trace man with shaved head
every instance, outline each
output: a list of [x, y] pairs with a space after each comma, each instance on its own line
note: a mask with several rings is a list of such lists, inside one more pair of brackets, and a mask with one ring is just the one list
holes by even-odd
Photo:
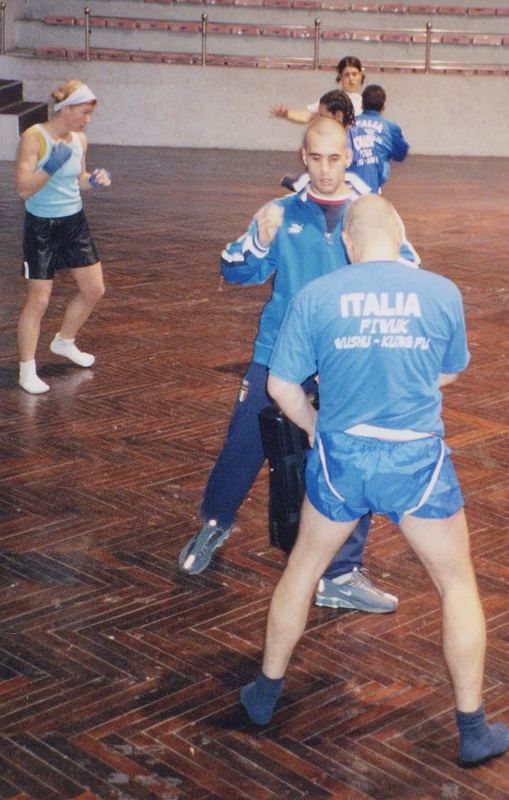
[[[291, 302], [271, 356], [268, 391], [288, 417], [305, 430], [312, 445], [306, 468], [306, 492], [297, 541], [273, 595], [269, 613], [262, 673], [241, 690], [241, 700], [253, 722], [264, 724], [270, 721], [294, 647], [303, 633], [314, 588], [332, 556], [367, 512], [384, 514], [399, 525], [408, 542], [429, 573], [442, 601], [444, 655], [453, 685], [460, 742], [460, 764], [470, 767], [509, 750], [509, 728], [502, 724], [487, 725], [481, 699], [485, 645], [485, 624], [472, 566], [461, 492], [443, 437], [440, 387], [453, 382], [469, 362], [461, 295], [454, 283], [439, 275], [412, 268], [398, 260], [403, 231], [401, 222], [390, 203], [382, 197], [368, 194], [348, 206], [342, 235], [352, 264], [309, 283]], [[316, 412], [300, 386], [304, 377], [317, 371], [320, 379], [320, 409]]]
[[[351, 157], [344, 128], [333, 119], [319, 118], [306, 131], [301, 157], [310, 175], [310, 186], [297, 194], [278, 199], [265, 205], [256, 213], [248, 231], [237, 240], [227, 245], [222, 255], [222, 271], [226, 282], [246, 285], [261, 284], [273, 278], [272, 295], [262, 311], [252, 361], [243, 380], [223, 449], [209, 477], [201, 506], [202, 528], [186, 543], [179, 556], [179, 569], [186, 574], [198, 574], [208, 567], [214, 553], [229, 537], [235, 516], [265, 460], [258, 418], [259, 414], [271, 401], [267, 393], [268, 364], [287, 306], [294, 295], [310, 281], [349, 263], [341, 235], [345, 211], [357, 195], [344, 179]], [[316, 598], [317, 604], [336, 608], [341, 606], [376, 613], [395, 611], [398, 598], [374, 587], [363, 567], [363, 555], [371, 517], [366, 514], [321, 581]], [[313, 380], [310, 372], [305, 383], [309, 387]]]

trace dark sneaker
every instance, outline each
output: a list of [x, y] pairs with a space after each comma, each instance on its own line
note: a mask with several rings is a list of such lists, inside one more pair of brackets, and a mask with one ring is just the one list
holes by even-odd
[[279, 184], [284, 188], [288, 189], [290, 191], [295, 192], [294, 183], [298, 178], [298, 176], [284, 175]]
[[290, 175], [284, 175], [280, 182], [281, 186], [293, 192], [299, 192], [306, 187], [309, 183], [309, 176], [307, 172], [297, 175], [292, 176]]
[[373, 586], [365, 569], [356, 567], [351, 573], [333, 579], [321, 578], [315, 597], [315, 605], [333, 608], [349, 608], [371, 613], [387, 613], [395, 611], [398, 605], [398, 600], [396, 596], [385, 592]]
[[220, 528], [215, 520], [210, 520], [204, 523], [200, 531], [192, 537], [185, 547], [181, 551], [178, 559], [178, 563], [180, 571], [187, 574], [197, 574], [206, 569], [210, 562], [215, 550], [223, 544], [229, 536], [231, 532], [231, 526], [227, 528]]

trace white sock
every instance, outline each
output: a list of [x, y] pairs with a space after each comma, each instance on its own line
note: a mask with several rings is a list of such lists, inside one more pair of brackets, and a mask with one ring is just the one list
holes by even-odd
[[26, 392], [33, 394], [41, 394], [49, 391], [49, 386], [37, 376], [35, 359], [19, 363], [19, 384]]
[[92, 366], [95, 361], [95, 356], [91, 354], [80, 351], [76, 345], [74, 339], [64, 339], [58, 332], [49, 346], [53, 353], [63, 356], [69, 359], [79, 366], [86, 367]]

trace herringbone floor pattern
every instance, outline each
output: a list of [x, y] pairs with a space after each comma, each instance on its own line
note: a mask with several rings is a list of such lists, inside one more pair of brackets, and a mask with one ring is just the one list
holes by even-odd
[[[201, 490], [220, 445], [268, 288], [223, 288], [218, 277], [218, 255], [225, 242], [243, 232], [254, 209], [279, 192], [278, 177], [296, 166], [289, 154], [91, 147], [89, 165], [109, 167], [115, 180], [111, 191], [87, 199], [88, 216], [105, 264], [109, 294], [84, 330], [80, 343], [98, 356], [90, 371], [60, 363], [48, 348], [72, 288], [69, 278], [58, 279], [42, 333], [38, 360], [41, 376], [52, 385], [47, 396], [29, 396], [16, 387], [15, 322], [24, 287], [18, 273], [22, 208], [13, 191], [13, 165], [0, 163], [1, 248], [0, 435], [0, 799], [7, 800], [267, 800], [274, 798], [327, 800], [502, 800], [509, 797], [509, 758], [503, 758], [477, 770], [463, 771], [455, 763], [457, 743], [449, 688], [441, 658], [438, 602], [422, 570], [393, 526], [377, 518], [368, 549], [368, 565], [375, 580], [401, 599], [394, 615], [377, 616], [315, 608], [289, 673], [286, 694], [272, 725], [261, 731], [248, 724], [238, 704], [238, 689], [258, 667], [269, 595], [285, 561], [282, 553], [269, 547], [266, 522], [267, 476], [262, 474], [239, 515], [237, 529], [206, 572], [195, 578], [182, 577], [176, 567], [177, 554], [195, 528]], [[414, 157], [395, 171], [388, 188], [427, 267], [452, 277], [464, 292], [473, 361], [466, 374], [445, 392], [445, 422], [466, 496], [473, 548], [489, 629], [485, 701], [490, 718], [509, 720], [509, 638], [507, 529], [509, 409], [507, 350], [509, 221], [506, 164], [503, 160]]]

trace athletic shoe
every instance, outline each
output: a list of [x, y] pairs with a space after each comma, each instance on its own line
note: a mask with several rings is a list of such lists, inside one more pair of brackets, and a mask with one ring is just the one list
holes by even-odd
[[319, 583], [318, 590], [315, 596], [315, 605], [332, 608], [345, 608], [354, 609], [370, 613], [386, 613], [395, 611], [398, 605], [397, 596], [384, 592], [372, 585], [366, 569], [355, 567], [352, 572], [333, 579], [322, 578]]
[[222, 545], [230, 535], [232, 527], [222, 528], [218, 526], [216, 520], [210, 520], [204, 523], [200, 531], [192, 537], [185, 547], [181, 551], [178, 559], [178, 563], [180, 571], [189, 574], [198, 574], [205, 570], [209, 564], [213, 555], [214, 551]]
[[89, 367], [93, 365], [95, 361], [95, 356], [91, 354], [80, 351], [78, 347], [75, 345], [74, 340], [66, 340], [62, 338], [57, 333], [50, 345], [50, 350], [54, 353], [67, 358], [77, 365], [84, 367]]
[[288, 189], [290, 191], [295, 192], [296, 190], [294, 187], [294, 181], [298, 179], [296, 176], [284, 175], [279, 184], [284, 188]]
[[309, 176], [306, 172], [296, 176], [286, 175], [281, 179], [280, 184], [283, 187], [293, 192], [299, 192], [306, 187], [309, 183]]

